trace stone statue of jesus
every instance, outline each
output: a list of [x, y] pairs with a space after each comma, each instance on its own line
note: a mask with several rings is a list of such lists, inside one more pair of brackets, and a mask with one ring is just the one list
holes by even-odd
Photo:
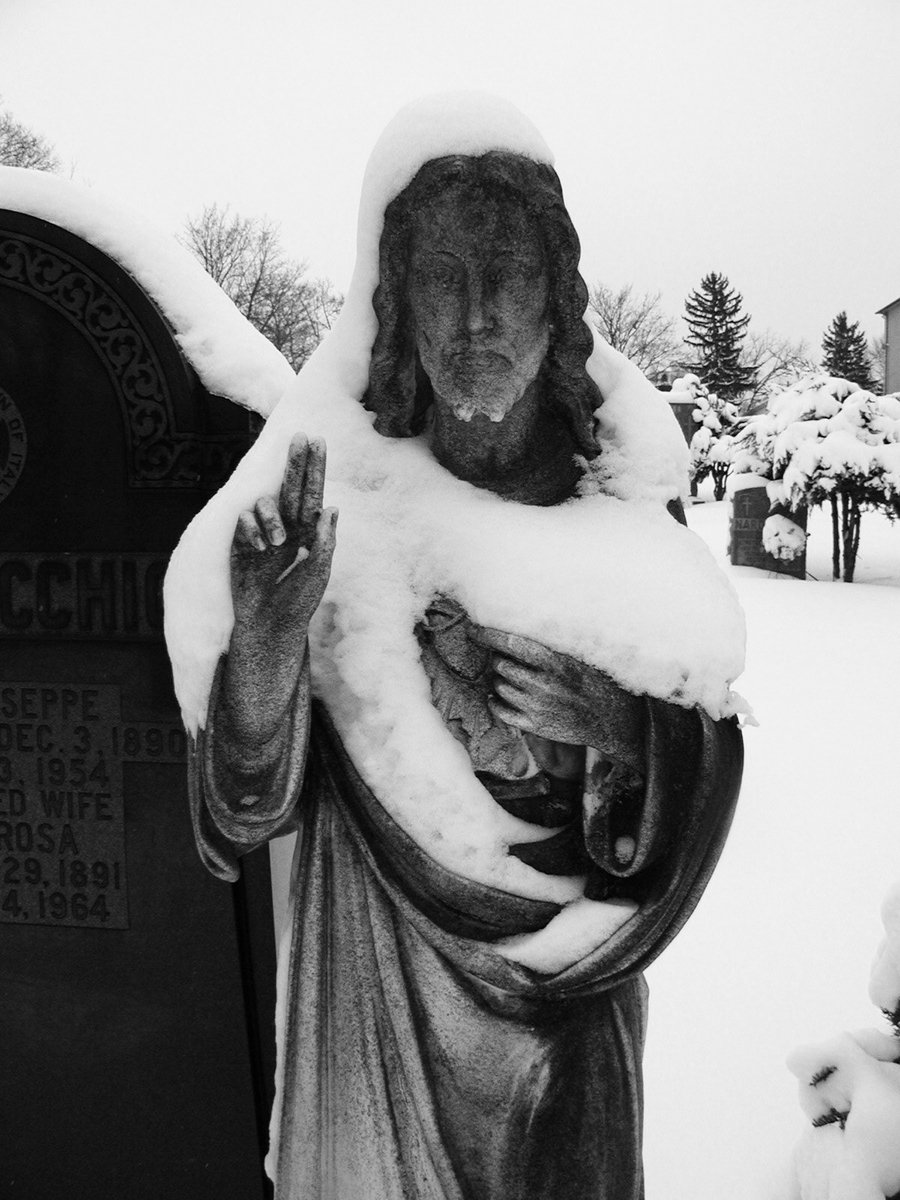
[[[733, 718], [627, 686], [596, 664], [508, 628], [486, 625], [467, 609], [460, 590], [435, 581], [409, 622], [432, 713], [451, 737], [462, 767], [513, 831], [504, 852], [539, 879], [619, 916], [591, 942], [536, 966], [509, 948], [540, 934], [566, 906], [538, 887], [528, 896], [448, 867], [391, 812], [384, 786], [366, 783], [389, 747], [354, 753], [311, 681], [310, 662], [339, 644], [340, 611], [326, 613], [330, 572], [343, 532], [323, 498], [329, 473], [323, 439], [292, 433], [278, 489], [260, 492], [237, 515], [229, 556], [233, 627], [213, 681], [205, 727], [198, 730], [191, 770], [195, 825], [203, 859], [223, 878], [235, 878], [239, 856], [287, 829], [298, 829], [289, 931], [281, 958], [279, 1078], [270, 1163], [280, 1200], [635, 1200], [642, 1195], [640, 1070], [646, 1007], [642, 970], [681, 928], [709, 878], [727, 831], [740, 777], [741, 737]], [[594, 344], [583, 318], [587, 292], [577, 270], [578, 244], [553, 168], [515, 147], [430, 155], [384, 207], [371, 305], [377, 322], [359, 402], [370, 415], [374, 439], [412, 439], [431, 465], [473, 490], [501, 498], [516, 520], [578, 502], [585, 478], [604, 449], [594, 421], [605, 397], [585, 366]], [[378, 589], [377, 549], [358, 587]], [[318, 620], [332, 630], [310, 651], [310, 631]], [[673, 537], [681, 505], [669, 497]], [[620, 565], [611, 560], [596, 567], [614, 578]], [[402, 517], [430, 498], [413, 494]], [[363, 704], [347, 724], [368, 720]]]

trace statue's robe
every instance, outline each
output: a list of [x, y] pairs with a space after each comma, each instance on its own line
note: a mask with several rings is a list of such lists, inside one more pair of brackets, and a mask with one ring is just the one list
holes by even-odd
[[556, 904], [516, 896], [455, 875], [435, 862], [386, 812], [352, 765], [323, 707], [308, 703], [304, 680], [274, 768], [225, 768], [217, 746], [216, 684], [207, 725], [194, 746], [191, 768], [194, 826], [203, 859], [220, 878], [235, 878], [238, 856], [293, 827], [299, 832], [292, 877], [290, 950], [280, 969], [281, 1020], [278, 1085], [271, 1160], [279, 1200], [634, 1200], [643, 1196], [641, 1059], [647, 1006], [642, 970], [673, 937], [695, 906], [720, 853], [729, 825], [741, 774], [741, 737], [735, 722], [647, 699], [645, 821], [656, 849], [647, 868], [631, 874], [623, 891], [640, 902], [637, 913], [591, 953], [555, 975], [541, 974], [503, 956], [491, 944], [498, 939], [542, 927], [560, 910]]

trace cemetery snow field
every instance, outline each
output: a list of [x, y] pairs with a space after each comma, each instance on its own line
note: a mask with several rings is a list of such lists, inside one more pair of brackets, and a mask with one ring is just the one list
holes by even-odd
[[900, 877], [900, 787], [897, 782], [900, 729], [900, 522], [892, 524], [878, 513], [864, 513], [856, 583], [831, 583], [831, 519], [822, 511], [811, 513], [806, 582], [728, 564], [726, 552], [730, 501], [698, 503], [688, 510], [688, 525], [705, 540], [731, 579], [746, 611], [748, 631], [747, 671], [735, 685], [751, 704], [759, 726], [745, 728], [746, 769], [735, 822], [718, 869], [689, 924], [648, 973], [651, 1001], [645, 1068], [645, 1157], [648, 1196], [656, 1200], [783, 1200], [792, 1195], [785, 1178], [792, 1148], [809, 1125], [797, 1102], [797, 1081], [783, 1061], [798, 1046], [870, 1026], [888, 1033], [888, 1024], [868, 998], [869, 969], [884, 932], [879, 913], [884, 894]]

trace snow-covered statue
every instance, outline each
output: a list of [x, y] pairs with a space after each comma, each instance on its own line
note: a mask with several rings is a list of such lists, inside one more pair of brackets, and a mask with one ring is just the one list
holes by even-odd
[[641, 972], [684, 923], [708, 880], [727, 831], [740, 777], [739, 699], [728, 689], [741, 667], [744, 633], [736, 600], [701, 543], [675, 518], [687, 451], [663, 397], [583, 323], [587, 292], [577, 270], [578, 244], [545, 143], [516, 109], [478, 95], [434, 98], [404, 110], [379, 141], [364, 182], [357, 268], [340, 322], [282, 399], [235, 476], [186, 532], [167, 578], [167, 630], [185, 719], [196, 740], [191, 769], [196, 834], [204, 862], [222, 879], [235, 879], [241, 855], [290, 828], [299, 830], [279, 972], [279, 1078], [269, 1163], [281, 1200], [542, 1200], [641, 1197], [641, 1067], [646, 995]]

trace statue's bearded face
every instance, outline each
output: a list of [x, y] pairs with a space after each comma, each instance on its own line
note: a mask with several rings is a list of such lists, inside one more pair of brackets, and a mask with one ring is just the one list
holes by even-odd
[[454, 184], [419, 212], [414, 226], [409, 287], [409, 298], [420, 361], [432, 384], [438, 404], [443, 401], [457, 417], [467, 420], [478, 414], [498, 422], [508, 414], [536, 378], [549, 344], [549, 276], [537, 221], [516, 198], [493, 195], [473, 185]]

